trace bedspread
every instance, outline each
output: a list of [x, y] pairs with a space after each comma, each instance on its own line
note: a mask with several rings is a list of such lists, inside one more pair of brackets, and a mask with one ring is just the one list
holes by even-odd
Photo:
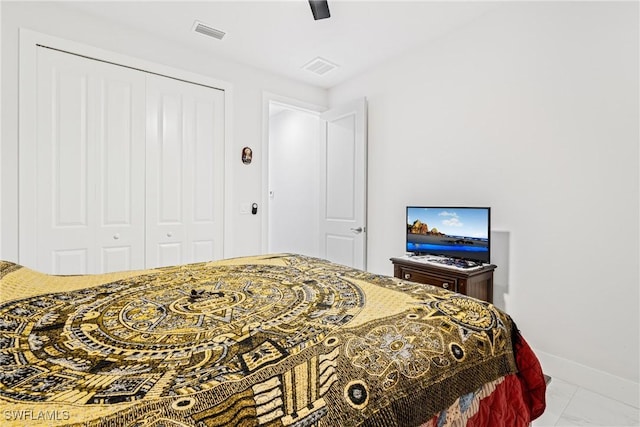
[[[518, 379], [516, 330], [511, 318], [490, 304], [438, 288], [368, 273], [314, 258], [284, 254], [233, 259], [131, 272], [81, 276], [48, 276], [9, 262], [0, 263], [0, 417], [10, 425], [36, 424], [95, 425], [222, 426], [226, 425], [415, 426], [428, 422], [464, 396], [482, 389]], [[518, 398], [525, 408], [535, 406], [528, 390], [522, 388]]]

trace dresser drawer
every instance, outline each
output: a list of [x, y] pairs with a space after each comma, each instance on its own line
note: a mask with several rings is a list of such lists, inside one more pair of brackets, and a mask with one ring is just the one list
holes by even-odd
[[441, 276], [433, 274], [429, 274], [421, 271], [414, 270], [407, 268], [400, 268], [400, 278], [410, 281], [420, 283], [427, 284], [443, 288], [452, 291], [457, 292], [457, 279], [454, 278]]

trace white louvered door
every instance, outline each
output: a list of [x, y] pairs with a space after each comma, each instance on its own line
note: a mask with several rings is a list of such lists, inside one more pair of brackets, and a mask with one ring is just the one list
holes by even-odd
[[20, 216], [23, 223], [20, 239], [20, 263], [51, 274], [84, 274], [143, 268], [216, 259], [223, 257], [223, 203], [224, 91], [155, 75], [38, 46], [34, 124], [37, 128], [32, 157], [21, 156], [20, 164], [26, 177], [33, 177], [34, 185], [24, 185], [19, 197], [34, 201], [21, 204]]

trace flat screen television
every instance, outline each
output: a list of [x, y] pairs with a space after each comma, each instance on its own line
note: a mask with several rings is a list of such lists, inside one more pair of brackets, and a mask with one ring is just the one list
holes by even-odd
[[406, 211], [407, 226], [406, 231], [406, 251], [411, 254], [420, 255], [431, 255], [457, 259], [462, 259], [478, 263], [490, 263], [490, 207], [418, 206], [407, 206]]

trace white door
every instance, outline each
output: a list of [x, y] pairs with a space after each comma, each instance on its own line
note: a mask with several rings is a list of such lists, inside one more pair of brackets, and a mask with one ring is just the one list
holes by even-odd
[[20, 157], [20, 263], [51, 274], [81, 274], [145, 268], [223, 258], [224, 91], [163, 77], [39, 46], [33, 81], [35, 96], [26, 98], [21, 118], [36, 126], [35, 136], [21, 138]]
[[147, 268], [218, 259], [223, 256], [223, 195], [224, 91], [158, 76], [148, 76], [147, 81], [147, 146], [146, 157], [147, 171], [146, 260]]
[[26, 241], [35, 243], [21, 251], [21, 262], [45, 272], [56, 274], [80, 274], [140, 268], [144, 268], [144, 169], [144, 78], [144, 73], [45, 48], [39, 47], [37, 74], [37, 116], [33, 122], [37, 129], [35, 156], [21, 162], [35, 178], [36, 194], [21, 194], [21, 197], [35, 197], [35, 212], [21, 210], [21, 220], [34, 224], [35, 239]]
[[366, 100], [362, 99], [347, 105], [332, 109], [321, 115], [320, 182], [320, 256], [335, 262], [361, 269], [366, 269], [366, 232], [367, 132], [367, 111]]

